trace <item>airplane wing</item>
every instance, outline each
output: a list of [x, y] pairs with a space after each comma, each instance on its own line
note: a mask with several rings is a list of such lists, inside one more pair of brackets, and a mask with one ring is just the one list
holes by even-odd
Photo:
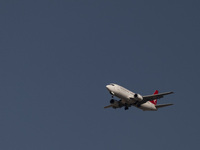
[[138, 103], [142, 104], [148, 102], [146, 101], [151, 101], [157, 99], [163, 98], [165, 94], [166, 95], [171, 94], [175, 92], [165, 92], [167, 93], [163, 93], [152, 95], [143, 96], [143, 100]]
[[103, 107], [105, 108], [109, 108], [114, 106], [112, 105], [108, 105], [108, 106]]
[[153, 95], [143, 96], [143, 100], [147, 102], [147, 101], [151, 101], [157, 99], [163, 98], [164, 95], [166, 95], [174, 93], [175, 92], [165, 92], [167, 93], [162, 93]]
[[[126, 105], [122, 103], [122, 100], [118, 100], [120, 101], [112, 99], [110, 103], [112, 103], [110, 105], [103, 107], [106, 108], [111, 108], [109, 107], [116, 109], [116, 108], [120, 108]], [[125, 106], [130, 107], [131, 105], [130, 103], [128, 106], [128, 104]]]
[[174, 104], [159, 104], [155, 106], [157, 109], [160, 108], [173, 105]]

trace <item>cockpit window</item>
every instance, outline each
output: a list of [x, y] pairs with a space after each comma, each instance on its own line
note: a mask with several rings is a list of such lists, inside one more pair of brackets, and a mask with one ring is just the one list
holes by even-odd
[[112, 82], [110, 85], [114, 86], [114, 84]]

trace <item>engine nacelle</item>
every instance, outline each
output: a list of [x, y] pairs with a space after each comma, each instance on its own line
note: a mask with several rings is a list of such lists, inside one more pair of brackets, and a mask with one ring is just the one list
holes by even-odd
[[110, 100], [110, 104], [112, 104], [112, 106], [116, 108], [120, 107], [120, 101], [119, 101], [112, 99]]
[[134, 94], [134, 98], [138, 98], [138, 94]]
[[134, 99], [142, 101], [140, 100], [143, 100], [143, 98], [140, 94], [136, 94], [135, 92], [134, 97]]

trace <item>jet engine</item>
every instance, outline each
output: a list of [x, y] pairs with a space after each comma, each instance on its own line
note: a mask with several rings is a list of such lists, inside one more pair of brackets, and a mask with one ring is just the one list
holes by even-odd
[[136, 94], [135, 92], [134, 96], [134, 100], [135, 99], [140, 101], [144, 99], [143, 98], [140, 94]]
[[134, 98], [138, 98], [138, 94], [134, 94]]
[[116, 100], [112, 99], [110, 100], [110, 104], [114, 104]]
[[122, 103], [121, 105], [121, 101], [116, 101], [118, 100], [111, 99], [110, 102], [111, 105], [112, 103], [113, 108], [117, 108], [121, 107]]

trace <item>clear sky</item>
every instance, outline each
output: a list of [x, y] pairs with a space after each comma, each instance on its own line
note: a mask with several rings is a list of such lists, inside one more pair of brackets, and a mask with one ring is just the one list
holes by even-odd
[[[200, 2], [196, 0], [187, 1], [183, 0], [162, 1], [158, 0], [110, 0], [33, 0], [0, 0], [0, 130], [0, 150], [78, 150], [82, 149], [93, 150], [130, 150], [135, 149], [140, 150], [149, 149], [160, 150], [179, 149], [183, 150], [194, 149], [199, 149], [200, 128], [200, 122], [199, 118], [200, 110], [199, 86], [200, 82], [199, 78], [200, 74], [199, 66], [200, 62]], [[152, 94], [157, 89], [161, 92], [173, 91], [176, 93], [159, 100], [158, 103], [174, 103], [174, 106], [161, 109], [156, 112], [144, 112], [134, 107], [126, 111], [122, 109], [104, 109], [103, 107], [109, 104], [111, 97], [105, 86], [110, 83], [117, 83], [137, 93], [144, 95]]]

